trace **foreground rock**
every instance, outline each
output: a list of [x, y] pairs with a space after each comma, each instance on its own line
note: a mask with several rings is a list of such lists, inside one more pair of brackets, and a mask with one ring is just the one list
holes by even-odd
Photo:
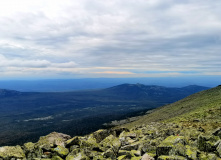
[[106, 130], [99, 130], [89, 135], [82, 137], [77, 136], [72, 138], [70, 136], [60, 133], [54, 132], [46, 136], [41, 137], [37, 143], [31, 143], [33, 142], [26, 143], [22, 146], [7, 147], [0, 147], [0, 160], [14, 160], [18, 159], [23, 160], [27, 159], [28, 160], [60, 160], [64, 159], [69, 160], [100, 160], [104, 159], [111, 160], [152, 160], [156, 159], [161, 160], [182, 160], [186, 159], [191, 160], [219, 160], [221, 157], [221, 150], [220, 127], [211, 132], [207, 132], [201, 127], [186, 127], [172, 123], [150, 123], [152, 124], [141, 126], [137, 126], [131, 129], [122, 128]]
[[9, 160], [14, 158], [21, 159], [25, 159], [25, 154], [21, 147], [19, 146], [8, 146], [4, 147], [0, 147], [0, 160], [1, 158], [5, 160]]

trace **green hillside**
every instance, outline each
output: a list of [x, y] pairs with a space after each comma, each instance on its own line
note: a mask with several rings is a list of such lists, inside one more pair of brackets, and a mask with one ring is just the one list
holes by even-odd
[[204, 125], [206, 128], [209, 127], [208, 129], [216, 128], [217, 126], [221, 126], [221, 86], [216, 86], [218, 87], [214, 88], [194, 94], [174, 103], [159, 108], [154, 110], [155, 111], [151, 113], [144, 116], [138, 120], [134, 122], [125, 125], [125, 126], [130, 128], [136, 125], [141, 124], [147, 124], [151, 122], [169, 122], [182, 123], [186, 125], [191, 125], [195, 124], [200, 125]]

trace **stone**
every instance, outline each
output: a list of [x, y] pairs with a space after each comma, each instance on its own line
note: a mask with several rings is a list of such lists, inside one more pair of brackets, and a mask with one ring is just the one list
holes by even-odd
[[66, 160], [90, 160], [90, 158], [86, 156], [83, 152], [80, 152], [76, 154], [71, 153], [67, 155], [69, 156], [66, 157]]
[[199, 159], [202, 160], [218, 160], [218, 157], [214, 154], [208, 153], [210, 154], [202, 153], [199, 155]]
[[119, 156], [126, 155], [127, 156], [131, 156], [131, 152], [129, 151], [123, 150], [119, 150], [118, 155]]
[[51, 160], [63, 160], [61, 157], [57, 156], [53, 156]]
[[115, 154], [117, 154], [121, 146], [121, 141], [117, 138], [112, 135], [111, 135], [107, 137], [102, 141], [100, 143], [101, 147], [105, 148], [103, 149], [106, 150], [110, 148], [112, 149]]
[[142, 159], [140, 160], [153, 160], [155, 159], [146, 153], [142, 156]]
[[58, 156], [63, 157], [67, 156], [69, 152], [70, 151], [66, 148], [61, 146], [57, 146], [57, 147], [52, 149], [52, 151], [56, 153]]
[[173, 155], [171, 154], [179, 155], [181, 154], [182, 156], [185, 152], [185, 148], [184, 146], [186, 142], [185, 143], [185, 138], [182, 136], [170, 136], [168, 137], [162, 142], [161, 143], [157, 148], [156, 152], [157, 156], [166, 155]]
[[218, 152], [220, 158], [221, 156], [221, 140], [219, 140], [216, 145], [217, 146], [216, 149], [217, 153]]
[[16, 145], [18, 146], [10, 146], [0, 147], [0, 158], [7, 159], [5, 160], [13, 158], [19, 159], [23, 159], [25, 158], [25, 154], [21, 147], [22, 146]]
[[110, 131], [101, 129], [97, 131], [92, 134], [94, 138], [95, 138], [97, 143], [99, 143], [103, 140], [110, 135]]
[[167, 156], [161, 155], [163, 156], [158, 157], [158, 160], [186, 160], [186, 158], [181, 156]]
[[186, 145], [186, 156], [190, 159], [197, 159], [197, 148], [194, 148], [188, 145]]
[[26, 142], [23, 146], [25, 151], [28, 152], [33, 152], [35, 148], [35, 143], [29, 142], [27, 144]]
[[130, 137], [128, 138], [134, 139], [138, 136], [137, 135], [135, 132], [131, 132], [123, 131], [119, 136], [120, 138], [124, 137], [125, 138]]
[[142, 157], [140, 156], [138, 157], [131, 157], [131, 159], [129, 160], [141, 160]]
[[218, 128], [213, 131], [213, 135], [218, 136], [221, 138], [221, 127]]
[[156, 156], [156, 151], [157, 147], [150, 144], [146, 144], [148, 143], [144, 144], [143, 144], [141, 148], [141, 151], [144, 153], [148, 153], [155, 154]]
[[120, 128], [112, 129], [112, 131], [114, 135], [114, 136], [119, 137], [120, 134], [124, 131], [129, 132], [129, 129], [125, 128], [126, 127], [122, 127]]
[[103, 157], [106, 158], [116, 159], [117, 155], [117, 153], [115, 153], [111, 148], [107, 150], [103, 153]]
[[210, 138], [206, 137], [204, 137], [200, 135], [198, 138], [198, 142], [197, 140], [198, 144], [198, 148], [200, 151], [211, 152], [212, 152], [216, 150], [214, 144], [215, 146], [215, 143], [210, 141], [207, 141], [207, 139], [211, 139], [211, 136]]
[[141, 156], [141, 151], [137, 150], [132, 150], [130, 151], [132, 155], [137, 156]]
[[71, 138], [70, 136], [62, 133], [53, 132], [49, 134], [50, 135], [40, 137], [39, 141], [36, 144], [36, 146], [45, 150], [50, 151], [50, 149], [56, 146], [61, 146], [65, 147], [66, 141]]
[[78, 145], [78, 147], [81, 143], [81, 137], [77, 136], [75, 137], [74, 137], [66, 141], [66, 147], [68, 148], [74, 145]]
[[122, 155], [118, 157], [117, 160], [127, 160], [128, 159], [126, 155]]
[[126, 145], [121, 147], [122, 150], [128, 150], [129, 151], [133, 150], [137, 150], [139, 145], [139, 142], [136, 142], [129, 145]]

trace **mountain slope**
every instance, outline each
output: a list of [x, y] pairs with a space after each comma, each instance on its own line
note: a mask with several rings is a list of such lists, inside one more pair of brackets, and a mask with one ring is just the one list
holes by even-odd
[[131, 127], [135, 125], [143, 123], [143, 124], [147, 124], [151, 122], [157, 122], [161, 121], [166, 122], [174, 122], [191, 123], [201, 121], [206, 122], [211, 128], [213, 125], [217, 126], [221, 126], [221, 86], [217, 86], [217, 87], [194, 94], [172, 104], [167, 105], [154, 110], [154, 112], [144, 116], [140, 119], [136, 121], [129, 124], [127, 124], [124, 126]]
[[[0, 145], [7, 145], [20, 144], [29, 141], [36, 141], [39, 136], [47, 134], [53, 131], [61, 132], [72, 135], [84, 135], [94, 131], [102, 127], [102, 124], [115, 120], [123, 119], [129, 117], [131, 114], [138, 113], [167, 104], [174, 102], [193, 93], [189, 86], [187, 90], [182, 88], [170, 88], [158, 86], [148, 86], [140, 84], [124, 84], [117, 86], [100, 90], [65, 92], [17, 92], [11, 91], [0, 98]], [[204, 87], [197, 87], [193, 86], [199, 90], [194, 89], [195, 92], [208, 88]]]
[[21, 146], [0, 147], [0, 159], [8, 160], [13, 158], [18, 159], [40, 159], [63, 160], [61, 159], [70, 160], [101, 160], [105, 159], [110, 160], [165, 160], [221, 160], [221, 85], [215, 88], [197, 93], [177, 102], [157, 109], [152, 113], [142, 117], [141, 119], [135, 122], [128, 124], [129, 128], [113, 128], [106, 130], [102, 129], [82, 137], [80, 136], [76, 136], [72, 138], [68, 135], [54, 132], [46, 136], [40, 137], [39, 141], [35, 143], [30, 142], [26, 143]]

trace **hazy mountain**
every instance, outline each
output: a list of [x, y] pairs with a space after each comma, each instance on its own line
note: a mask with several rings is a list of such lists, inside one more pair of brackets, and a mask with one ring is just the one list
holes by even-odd
[[124, 84], [116, 86], [103, 90], [104, 91], [108, 91], [106, 92], [110, 93], [119, 97], [123, 97], [127, 99], [147, 100], [158, 100], [162, 101], [167, 102], [175, 101], [183, 98], [194, 93], [204, 90], [209, 89], [208, 87], [199, 86], [195, 85], [188, 86], [180, 88], [172, 88], [160, 86], [153, 85], [133, 84]]
[[213, 87], [217, 86], [220, 82], [220, 76], [208, 76], [206, 77], [200, 76], [196, 77], [164, 77], [156, 78], [158, 77], [140, 78], [95, 78], [73, 79], [59, 79], [37, 80], [0, 80], [0, 88], [8, 89], [13, 90], [29, 92], [46, 92], [69, 91], [83, 90], [94, 89], [101, 89], [110, 87], [118, 85], [125, 83], [131, 83], [129, 84], [139, 83], [147, 85], [154, 85], [170, 87], [182, 87], [195, 84], [195, 85]]
[[0, 89], [0, 98], [5, 97], [9, 97], [21, 95], [21, 92], [16, 91], [12, 90]]

